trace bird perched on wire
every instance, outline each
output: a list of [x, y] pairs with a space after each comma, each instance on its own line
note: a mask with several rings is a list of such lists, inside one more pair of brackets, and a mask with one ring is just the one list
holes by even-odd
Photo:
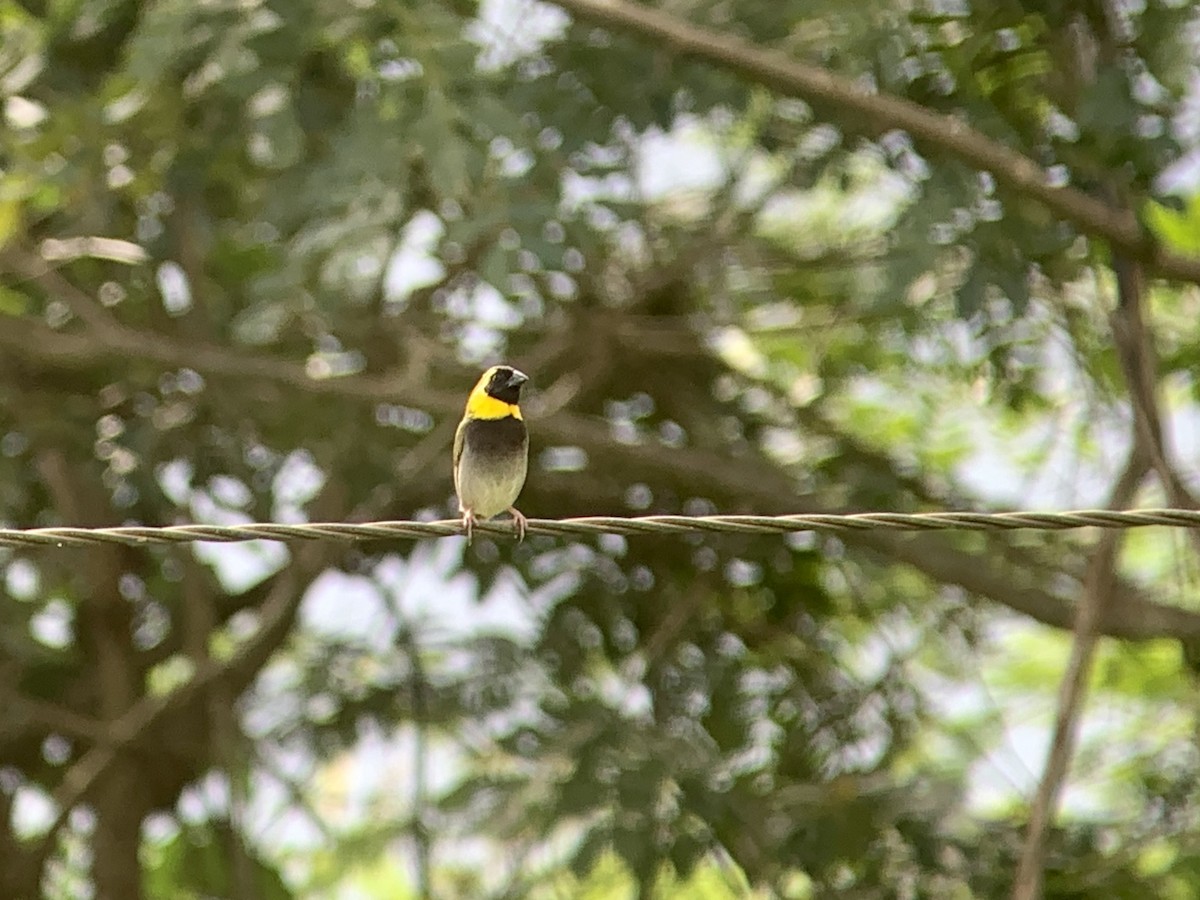
[[506, 510], [513, 516], [519, 541], [524, 539], [527, 518], [513, 506], [526, 480], [528, 453], [528, 434], [519, 406], [521, 388], [529, 380], [525, 374], [510, 366], [498, 365], [485, 371], [469, 395], [463, 417], [456, 431], [453, 455], [454, 481], [464, 528], [470, 542], [474, 524], [481, 519], [486, 520]]

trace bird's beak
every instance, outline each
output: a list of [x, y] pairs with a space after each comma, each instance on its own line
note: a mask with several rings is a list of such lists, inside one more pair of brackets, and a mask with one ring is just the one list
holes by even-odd
[[514, 369], [508, 379], [506, 385], [511, 388], [518, 388], [520, 387], [529, 380], [527, 375], [519, 371]]

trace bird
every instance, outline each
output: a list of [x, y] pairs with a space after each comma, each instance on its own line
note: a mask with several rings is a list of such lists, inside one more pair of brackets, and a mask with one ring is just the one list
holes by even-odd
[[525, 483], [528, 463], [528, 433], [519, 405], [521, 388], [529, 379], [524, 373], [508, 365], [497, 365], [486, 369], [468, 396], [463, 417], [456, 430], [453, 453], [453, 476], [463, 528], [470, 543], [475, 523], [507, 511], [513, 518], [519, 542], [525, 538], [527, 518], [513, 506]]

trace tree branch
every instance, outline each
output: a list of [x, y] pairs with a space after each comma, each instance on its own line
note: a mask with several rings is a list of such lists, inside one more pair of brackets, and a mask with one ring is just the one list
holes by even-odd
[[68, 737], [93, 743], [101, 739], [103, 734], [103, 723], [95, 718], [78, 713], [64, 706], [40, 699], [30, 697], [15, 691], [0, 693], [7, 711], [16, 721], [20, 728], [29, 728], [41, 733], [58, 733]]
[[[28, 318], [12, 317], [0, 331], [0, 346], [26, 362], [78, 369], [125, 361], [133, 354], [172, 367], [189, 367], [209, 377], [256, 378], [320, 396], [335, 396], [370, 402], [398, 402], [428, 410], [438, 418], [458, 420], [463, 397], [393, 373], [351, 375], [325, 379], [311, 379], [302, 364], [213, 346], [180, 344], [158, 334], [120, 326], [120, 334], [107, 336], [62, 332]], [[753, 456], [711, 451], [693, 447], [665, 448], [653, 443], [622, 443], [613, 439], [611, 428], [602, 420], [561, 410], [534, 424], [540, 442], [582, 447], [596, 465], [607, 464], [611, 470], [639, 471], [674, 481], [684, 476], [694, 484], [705, 484], [716, 498], [735, 498], [745, 509], [768, 514], [832, 512], [812, 498], [798, 495], [789, 475]], [[1075, 617], [1073, 599], [1047, 588], [1046, 567], [1032, 563], [1024, 569], [960, 550], [945, 535], [927, 534], [908, 536], [872, 531], [842, 535], [841, 541], [910, 565], [935, 581], [953, 584], [1057, 628], [1070, 628]], [[1119, 581], [1118, 600], [1106, 608], [1100, 629], [1107, 635], [1133, 641], [1167, 637], [1191, 640], [1200, 639], [1200, 614], [1148, 600], [1135, 586]], [[426, 458], [429, 445], [419, 455]]]
[[[1012, 900], [1039, 900], [1043, 892], [1045, 846], [1073, 755], [1101, 623], [1105, 610], [1111, 608], [1115, 592], [1117, 554], [1122, 536], [1118, 531], [1102, 534], [1087, 573], [1076, 620], [1071, 654], [1061, 684], [1053, 737], [1041, 781], [1031, 809], [1028, 828], [1013, 887]], [[1162, 421], [1157, 400], [1156, 360], [1152, 339], [1142, 316], [1142, 278], [1139, 264], [1114, 253], [1114, 267], [1118, 284], [1118, 301], [1111, 318], [1115, 344], [1128, 388], [1133, 413], [1129, 457], [1123, 473], [1113, 489], [1108, 507], [1116, 509], [1129, 506], [1147, 473], [1153, 469], [1174, 501], [1191, 500], [1165, 456]]]
[[[1134, 439], [1142, 453], [1146, 455], [1171, 504], [1183, 508], [1197, 508], [1197, 499], [1188, 488], [1171, 462], [1167, 448], [1166, 428], [1158, 399], [1157, 355], [1152, 332], [1145, 322], [1143, 301], [1144, 283], [1141, 266], [1136, 262], [1115, 254], [1112, 264], [1117, 281], [1117, 303], [1110, 319], [1117, 354], [1129, 392], [1134, 424]], [[1188, 530], [1194, 548], [1200, 551], [1200, 533]]]
[[1200, 283], [1200, 259], [1185, 258], [1162, 249], [1129, 210], [1112, 207], [1076, 188], [1056, 185], [1041, 166], [1029, 158], [988, 137], [959, 118], [934, 112], [905, 98], [867, 91], [847, 79], [820, 67], [799, 62], [778, 51], [765, 49], [733, 36], [697, 26], [661, 11], [620, 0], [551, 0], [556, 5], [582, 20], [639, 37], [687, 57], [701, 60], [781, 93], [867, 117], [878, 134], [895, 128], [907, 132], [919, 146], [947, 154], [979, 170], [990, 172], [1000, 183], [1038, 202], [1059, 218], [1071, 222], [1087, 234], [1106, 240], [1112, 247], [1146, 263], [1160, 276]]
[[225, 691], [228, 697], [241, 691], [288, 635], [304, 595], [305, 586], [326, 566], [338, 547], [313, 544], [298, 548], [292, 561], [275, 579], [259, 610], [260, 619], [257, 632], [225, 660], [204, 659], [197, 664], [191, 679], [166, 696], [144, 696], [105, 729], [102, 741], [91, 748], [67, 770], [54, 793], [58, 816], [37, 850], [40, 858], [48, 857], [50, 844], [73, 808], [88, 799], [122, 757], [123, 751], [135, 745], [172, 716], [207, 697], [216, 689]]
[[[1038, 900], [1042, 895], [1043, 869], [1047, 834], [1057, 809], [1073, 755], [1089, 677], [1105, 611], [1111, 607], [1117, 583], [1116, 568], [1117, 553], [1123, 533], [1114, 531], [1101, 535], [1089, 566], [1074, 625], [1074, 639], [1067, 667], [1060, 685], [1058, 706], [1052, 740], [1041, 780], [1030, 811], [1029, 824], [1014, 882], [1012, 900]], [[1149, 468], [1149, 462], [1135, 439], [1125, 470], [1110, 496], [1109, 509], [1119, 509], [1128, 505]]]

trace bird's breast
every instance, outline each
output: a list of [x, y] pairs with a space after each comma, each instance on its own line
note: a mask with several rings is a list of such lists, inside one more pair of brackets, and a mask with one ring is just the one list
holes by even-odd
[[464, 427], [462, 456], [459, 461], [457, 480], [461, 505], [486, 518], [504, 511], [514, 503], [523, 486], [527, 474], [528, 436], [524, 421], [509, 417], [491, 420], [479, 419], [469, 420]]
[[528, 433], [524, 421], [510, 416], [497, 419], [469, 419], [463, 429], [464, 452], [468, 447], [479, 454], [491, 455], [527, 454], [528, 442]]

